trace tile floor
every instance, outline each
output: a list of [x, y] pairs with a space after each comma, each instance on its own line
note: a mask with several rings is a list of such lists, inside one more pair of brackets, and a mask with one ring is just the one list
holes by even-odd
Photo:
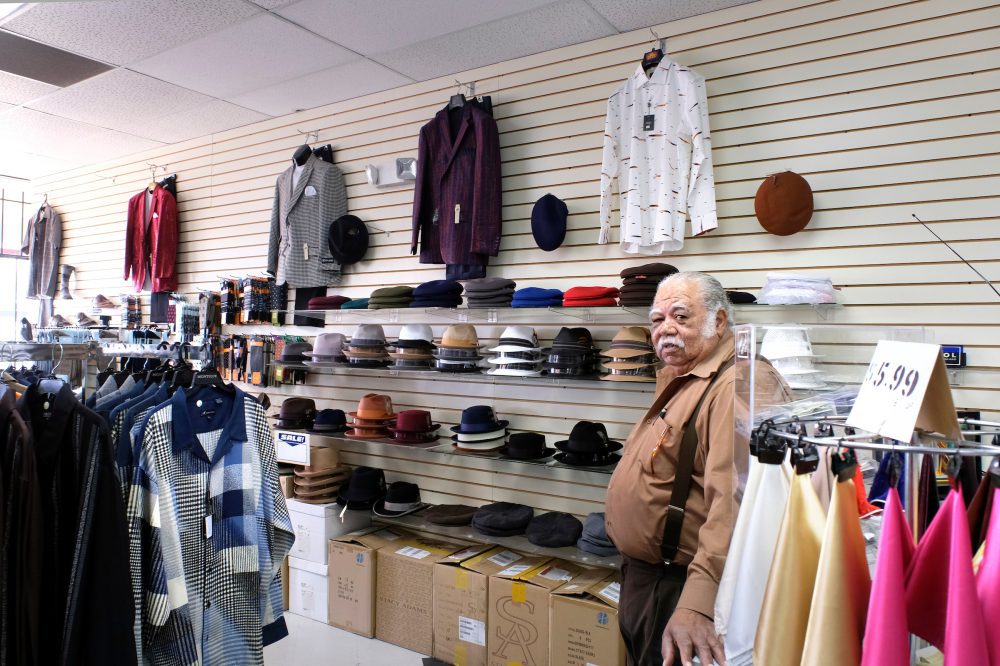
[[266, 666], [283, 666], [317, 664], [332, 666], [421, 666], [424, 658], [420, 654], [377, 640], [364, 638], [305, 617], [286, 612], [285, 616], [289, 631], [289, 636], [264, 649], [264, 661]]

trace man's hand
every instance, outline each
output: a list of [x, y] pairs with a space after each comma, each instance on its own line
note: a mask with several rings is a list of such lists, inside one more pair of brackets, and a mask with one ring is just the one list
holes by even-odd
[[672, 666], [678, 653], [684, 666], [690, 666], [695, 653], [703, 666], [709, 666], [716, 662], [723, 666], [727, 666], [724, 648], [715, 631], [714, 622], [700, 613], [686, 609], [676, 609], [663, 632], [661, 650], [664, 659], [663, 666]]

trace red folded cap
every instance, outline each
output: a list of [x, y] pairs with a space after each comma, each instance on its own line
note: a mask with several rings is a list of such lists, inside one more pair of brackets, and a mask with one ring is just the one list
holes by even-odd
[[602, 287], [598, 286], [586, 287], [583, 286], [579, 287], [573, 287], [567, 290], [564, 294], [564, 300], [579, 300], [609, 298], [617, 298], [619, 294], [619, 290], [614, 287]]

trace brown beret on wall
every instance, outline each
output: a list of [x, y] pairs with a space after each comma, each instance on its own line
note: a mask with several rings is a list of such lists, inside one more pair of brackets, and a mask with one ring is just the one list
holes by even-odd
[[769, 233], [781, 236], [791, 235], [801, 230], [808, 224], [813, 212], [813, 198], [811, 189], [808, 183], [802, 176], [790, 171], [769, 175], [759, 187], [755, 197], [755, 213], [759, 222]]

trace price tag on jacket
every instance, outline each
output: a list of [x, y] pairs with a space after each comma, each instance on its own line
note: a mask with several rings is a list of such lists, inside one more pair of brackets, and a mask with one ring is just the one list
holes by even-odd
[[958, 438], [959, 428], [945, 368], [939, 345], [882, 340], [878, 343], [846, 424], [900, 441], [909, 442], [916, 427]]

